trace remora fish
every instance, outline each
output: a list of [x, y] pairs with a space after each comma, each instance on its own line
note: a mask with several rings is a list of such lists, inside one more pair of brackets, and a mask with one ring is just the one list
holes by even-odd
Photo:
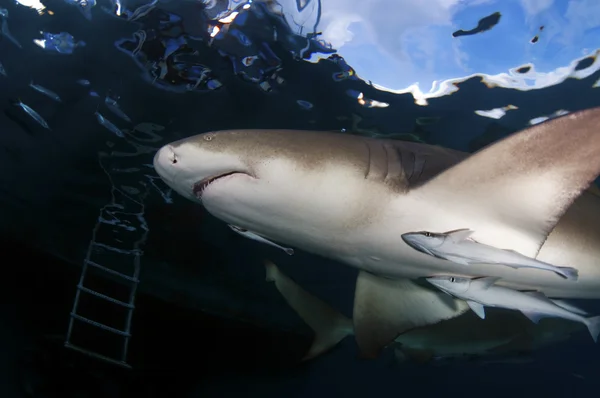
[[123, 112], [120, 107], [118, 103], [113, 99], [107, 96], [106, 98], [105, 96], [105, 104], [109, 110], [110, 110], [116, 115], [128, 122], [132, 122], [128, 115]]
[[0, 30], [3, 36], [7, 38], [9, 40], [19, 48], [22, 48], [22, 46], [18, 40], [13, 36], [9, 30], [8, 26], [8, 22], [6, 17], [4, 17], [1, 22], [1, 25]]
[[291, 248], [287, 248], [277, 244], [259, 235], [245, 229], [232, 225], [228, 225], [233, 231], [245, 237], [259, 242], [264, 243], [282, 250], [289, 255], [293, 255], [295, 251]]
[[[377, 139], [330, 132], [271, 130], [235, 130], [205, 133], [180, 140], [164, 146], [155, 154], [154, 167], [163, 181], [182, 196], [204, 206], [209, 213], [229, 224], [235, 224], [284, 244], [326, 257], [363, 270], [357, 281], [353, 317], [356, 340], [364, 356], [374, 357], [398, 335], [412, 329], [455, 317], [469, 309], [464, 302], [420, 283], [415, 279], [438, 274], [464, 274], [464, 266], [422, 254], [397, 240], [400, 235], [417, 230], [446, 231], [463, 224], [476, 231], [472, 237], [481, 243], [506, 248], [551, 264], [562, 265], [578, 264], [579, 278], [577, 283], [529, 269], [517, 273], [509, 268], [475, 264], [467, 269], [470, 276], [488, 275], [503, 278], [503, 285], [517, 290], [536, 289], [550, 297], [575, 298], [600, 298], [600, 196], [586, 190], [600, 172], [600, 107], [573, 113], [535, 125], [494, 143], [472, 155], [427, 144]], [[206, 181], [213, 181], [205, 190], [199, 189]]]
[[466, 301], [470, 308], [481, 318], [485, 319], [485, 311], [484, 306], [505, 308], [519, 311], [536, 324], [543, 317], [557, 317], [582, 323], [587, 327], [595, 343], [600, 333], [600, 316], [587, 318], [579, 314], [570, 311], [556, 304], [547, 298], [542, 292], [521, 292], [493, 284], [500, 278], [488, 277], [475, 279], [447, 276], [427, 277], [427, 281], [446, 293]]
[[95, 114], [100, 125], [104, 126], [107, 129], [116, 135], [123, 138], [125, 136], [121, 130], [115, 125], [104, 117], [102, 114], [97, 111], [96, 110]]
[[58, 94], [40, 85], [34, 84], [32, 80], [29, 85], [30, 87], [39, 92], [54, 100], [58, 102], [62, 102], [61, 99]]
[[23, 110], [39, 124], [45, 128], [50, 130], [50, 128], [47, 122], [34, 110], [30, 107], [19, 100], [19, 101], [16, 102], [16, 105], [23, 109]]
[[[572, 333], [582, 330], [581, 324], [563, 320], [559, 318], [550, 319], [540, 324], [535, 324], [529, 321], [516, 312], [499, 309], [494, 309], [489, 312], [485, 322], [481, 322], [479, 318], [471, 311], [453, 319], [426, 327], [411, 330], [396, 337], [392, 345], [394, 349], [397, 359], [403, 358], [418, 362], [428, 362], [438, 358], [455, 358], [469, 356], [476, 356], [484, 359], [489, 357], [496, 358], [501, 355], [529, 352], [570, 338]], [[354, 334], [352, 321], [321, 299], [305, 290], [267, 259], [265, 263], [267, 281], [272, 282], [289, 305], [315, 333], [313, 342], [304, 359], [313, 358], [329, 350], [343, 339]]]
[[464, 265], [481, 264], [499, 264], [508, 266], [512, 268], [532, 268], [551, 271], [566, 279], [577, 280], [578, 272], [575, 268], [567, 267], [558, 267], [523, 255], [513, 250], [506, 250], [479, 243], [469, 237], [475, 232], [467, 228], [443, 233], [436, 233], [424, 231], [402, 234], [402, 239], [411, 247], [423, 253]]

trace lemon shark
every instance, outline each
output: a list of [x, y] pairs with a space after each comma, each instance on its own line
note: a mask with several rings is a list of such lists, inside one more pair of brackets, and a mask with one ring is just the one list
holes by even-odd
[[[364, 356], [374, 357], [400, 334], [409, 330], [453, 318], [468, 310], [466, 303], [429, 287], [423, 278], [439, 275], [473, 277], [486, 276], [500, 278], [499, 285], [518, 290], [537, 290], [552, 298], [600, 298], [600, 197], [588, 188], [600, 173], [600, 107], [569, 114], [525, 129], [471, 154], [425, 144], [370, 138], [329, 132], [282, 130], [228, 130], [195, 135], [164, 146], [155, 155], [153, 167], [165, 183], [182, 196], [203, 205], [208, 212], [228, 224], [237, 226], [270, 240], [338, 261], [360, 270], [356, 286], [353, 319], [355, 336]], [[542, 270], [502, 267], [486, 264], [458, 264], [416, 251], [402, 241], [402, 234], [417, 231], [449, 231], [465, 228], [475, 231], [472, 236], [477, 242], [514, 251], [557, 266], [575, 266], [580, 273], [577, 282], [564, 280]]]

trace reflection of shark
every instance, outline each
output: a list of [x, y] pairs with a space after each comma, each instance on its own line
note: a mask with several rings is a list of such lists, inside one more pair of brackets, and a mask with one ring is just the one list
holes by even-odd
[[[533, 126], [471, 155], [423, 144], [381, 140], [332, 133], [266, 130], [242, 130], [203, 134], [178, 141], [160, 149], [154, 159], [155, 169], [167, 184], [184, 197], [203, 204], [210, 213], [229, 224], [237, 225], [274, 241], [334, 259], [362, 270], [357, 281], [354, 310], [354, 330], [363, 353], [373, 356], [399, 334], [411, 329], [458, 316], [468, 308], [464, 302], [433, 290], [415, 279], [436, 274], [501, 277], [503, 286], [522, 290], [535, 288], [550, 297], [575, 298], [600, 298], [600, 197], [584, 191], [600, 172], [600, 108], [572, 114]], [[506, 248], [557, 266], [576, 264], [580, 272], [577, 283], [556, 278], [554, 274], [534, 269], [518, 270], [481, 264], [466, 266], [435, 258], [413, 250], [399, 238], [402, 234], [417, 230], [452, 230], [458, 228], [468, 228], [476, 231], [472, 238], [481, 243]]]

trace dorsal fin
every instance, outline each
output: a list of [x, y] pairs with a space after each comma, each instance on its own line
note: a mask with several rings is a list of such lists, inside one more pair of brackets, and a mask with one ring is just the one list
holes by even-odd
[[475, 232], [469, 229], [457, 229], [459, 230], [449, 231], [445, 233], [445, 234], [455, 242], [457, 243], [465, 240], [469, 238], [469, 237]]
[[481, 277], [473, 280], [477, 281], [482, 289], [486, 290], [493, 286], [497, 281], [501, 279], [502, 278], [496, 277]]
[[547, 121], [517, 133], [487, 147], [440, 174], [418, 189], [420, 198], [433, 198], [437, 201], [443, 200], [444, 211], [461, 221], [468, 222], [469, 228], [475, 231], [473, 238], [479, 242], [513, 249], [527, 256], [535, 257], [550, 232], [573, 202], [600, 173], [600, 108], [594, 108]]

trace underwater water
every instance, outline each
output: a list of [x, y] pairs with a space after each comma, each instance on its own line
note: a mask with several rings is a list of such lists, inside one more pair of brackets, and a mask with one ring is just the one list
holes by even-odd
[[[471, 153], [532, 125], [570, 113], [600, 106], [600, 5], [592, 0], [467, 0], [463, 1], [253, 0], [1, 0], [0, 5], [0, 101], [0, 229], [4, 258], [0, 397], [99, 397], [294, 396], [435, 395], [589, 396], [597, 392], [600, 351], [583, 326], [544, 320], [539, 326], [505, 318], [535, 334], [536, 341], [487, 353], [463, 341], [464, 349], [442, 342], [445, 350], [417, 345], [403, 351], [392, 344], [375, 359], [363, 359], [353, 336], [347, 336], [331, 350], [306, 362], [301, 361], [311, 344], [313, 331], [265, 278], [264, 259], [270, 259], [303, 288], [351, 318], [358, 270], [297, 248], [293, 255], [236, 234], [222, 221], [172, 190], [155, 171], [152, 159], [161, 146], [199, 133], [230, 129], [276, 129], [315, 130], [364, 137], [430, 144]], [[456, 325], [458, 337], [481, 326], [470, 311]], [[595, 299], [575, 301], [590, 314], [600, 314], [600, 306]], [[502, 323], [506, 313], [491, 309], [488, 321]], [[112, 298], [113, 302], [79, 289], [78, 285]], [[109, 329], [81, 321], [77, 316], [107, 325]], [[131, 276], [125, 282], [105, 268]], [[134, 296], [135, 311], [128, 309]]]

